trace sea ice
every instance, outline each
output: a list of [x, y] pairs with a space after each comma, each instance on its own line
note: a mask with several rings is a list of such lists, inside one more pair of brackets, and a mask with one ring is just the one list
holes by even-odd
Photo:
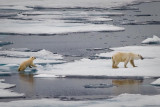
[[160, 42], [160, 38], [158, 36], [154, 35], [153, 34], [153, 38], [148, 38], [143, 41], [142, 40], [142, 44], [159, 44]]
[[0, 81], [0, 89], [6, 89], [11, 88], [17, 86], [14, 84], [2, 83], [2, 81]]
[[24, 61], [28, 59], [29, 57], [33, 56], [37, 58], [34, 62], [37, 63], [59, 63], [66, 62], [61, 60], [63, 59], [62, 55], [54, 54], [51, 52], [44, 49], [36, 52], [28, 51], [22, 51], [17, 49], [17, 50], [12, 49], [10, 50], [4, 50], [0, 51], [0, 56], [1, 64], [19, 64]]
[[139, 66], [137, 67], [132, 67], [131, 64], [128, 63], [128, 68], [124, 68], [124, 67], [123, 63], [120, 63], [118, 69], [112, 69], [112, 60], [110, 59], [99, 59], [93, 60], [85, 58], [80, 60], [75, 60], [77, 61], [62, 64], [52, 65], [44, 67], [38, 68], [37, 67], [38, 71], [37, 74], [46, 74], [72, 76], [101, 76], [124, 77], [159, 77], [160, 75], [159, 69], [160, 69], [159, 65], [160, 61], [160, 55], [159, 57], [160, 51], [160, 47], [158, 46], [125, 46], [127, 47], [114, 48], [110, 48], [115, 51], [104, 53], [99, 54], [98, 56], [105, 57], [110, 57], [116, 52], [120, 52], [118, 51], [125, 52], [131, 52], [140, 54], [146, 59], [142, 60], [135, 60], [135, 65]]
[[151, 83], [151, 85], [160, 86], [160, 78], [155, 81]]
[[11, 91], [13, 90], [0, 89], [0, 98], [18, 98], [26, 96], [22, 93], [18, 93]]
[[111, 84], [88, 84], [90, 85], [86, 85], [83, 87], [88, 88], [109, 88], [115, 86]]
[[122, 94], [118, 96], [110, 99], [100, 100], [81, 101], [62, 101], [54, 99], [38, 99], [26, 100], [12, 101], [5, 103], [7, 102], [0, 102], [0, 106], [3, 107], [10, 107], [12, 106], [17, 107], [21, 107], [23, 103], [23, 107], [36, 107], [34, 106], [43, 107], [53, 107], [51, 106], [58, 107], [141, 107], [158, 106], [156, 107], [160, 106], [160, 101], [159, 103], [160, 95], [151, 95], [153, 96], [148, 95], [132, 94]]
[[24, 97], [24, 94], [20, 93], [12, 92], [14, 91], [8, 89], [16, 86], [15, 84], [2, 83], [6, 80], [2, 79], [0, 79], [0, 98], [18, 98], [16, 97], [20, 98], [18, 97]]
[[[0, 25], [3, 22], [3, 26], [4, 27], [0, 26], [0, 32], [6, 33], [10, 33], [25, 34], [62, 34], [78, 32], [84, 32], [101, 31], [124, 31], [125, 29], [125, 28], [112, 25], [100, 24], [89, 24], [75, 23], [77, 24], [69, 23], [54, 23], [54, 21], [51, 25], [51, 22], [39, 22], [41, 23], [33, 22], [33, 21], [29, 23], [29, 21], [24, 27], [24, 24], [20, 24], [23, 22], [16, 23], [18, 22], [11, 21], [7, 20], [9, 21], [5, 21], [6, 23], [4, 24], [4, 21], [1, 21], [0, 20]], [[30, 27], [31, 25], [32, 27], [32, 28]]]

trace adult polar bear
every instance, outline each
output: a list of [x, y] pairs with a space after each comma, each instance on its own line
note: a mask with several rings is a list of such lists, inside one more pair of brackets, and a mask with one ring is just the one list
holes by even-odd
[[34, 57], [30, 57], [29, 59], [20, 64], [19, 69], [18, 67], [18, 71], [23, 71], [28, 67], [33, 68], [31, 67], [36, 67], [36, 66], [33, 62], [33, 60], [37, 59]]
[[118, 68], [118, 64], [121, 62], [124, 62], [124, 67], [127, 68], [127, 65], [130, 60], [131, 65], [134, 67], [136, 67], [134, 63], [134, 60], [138, 60], [139, 59], [143, 60], [144, 59], [141, 55], [132, 53], [130, 53], [118, 52], [112, 56], [112, 68]]

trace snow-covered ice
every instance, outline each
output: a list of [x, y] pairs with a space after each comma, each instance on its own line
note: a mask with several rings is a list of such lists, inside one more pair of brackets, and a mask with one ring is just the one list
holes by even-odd
[[111, 57], [115, 53], [120, 51], [123, 52], [131, 52], [140, 54], [146, 59], [142, 60], [135, 60], [135, 65], [139, 67], [132, 67], [130, 63], [127, 64], [128, 68], [124, 68], [123, 63], [120, 63], [118, 69], [112, 69], [112, 63], [111, 59], [99, 59], [93, 60], [85, 58], [80, 60], [75, 60], [77, 61], [62, 64], [46, 66], [39, 68], [37, 74], [45, 74], [54, 75], [73, 76], [111, 76], [116, 77], [121, 76], [126, 77], [124, 76], [131, 77], [135, 76], [146, 77], [159, 77], [160, 75], [159, 69], [160, 69], [159, 65], [160, 61], [160, 55], [159, 57], [160, 51], [160, 47], [158, 46], [125, 46], [127, 47], [114, 48], [110, 48], [115, 51], [104, 53], [99, 54], [98, 56], [103, 57]]
[[62, 101], [54, 99], [45, 99], [27, 100], [14, 101], [8, 102], [0, 102], [0, 106], [3, 107], [10, 107], [14, 105], [14, 107], [21, 107], [23, 103], [23, 107], [36, 107], [34, 106], [43, 107], [62, 107], [141, 107], [158, 106], [156, 107], [160, 106], [160, 101], [159, 103], [160, 95], [155, 95], [149, 96], [149, 95], [131, 94], [122, 94], [118, 96], [110, 99], [100, 100], [94, 101], [96, 100], [84, 101]]
[[2, 9], [15, 9], [28, 10], [33, 9], [30, 7], [34, 7], [51, 8], [64, 8], [68, 7], [72, 8], [81, 7], [91, 7], [106, 8], [118, 6], [127, 4], [132, 2], [136, 0], [120, 0], [116, 1], [112, 0], [103, 0], [99, 1], [95, 0], [66, 0], [68, 1], [64, 0], [53, 0], [55, 1], [50, 0], [46, 0], [42, 2], [41, 0], [40, 1], [34, 0], [30, 1], [22, 0], [14, 0], [16, 1], [8, 0], [1, 0], [0, 7]]
[[17, 86], [14, 84], [3, 83], [4, 79], [3, 81], [0, 81], [0, 89], [6, 89], [11, 88]]
[[153, 34], [153, 38], [148, 38], [141, 42], [143, 44], [159, 44], [160, 42], [160, 38], [158, 36], [154, 35]]
[[151, 85], [160, 86], [160, 78], [151, 83]]
[[59, 63], [66, 62], [61, 60], [63, 59], [62, 55], [54, 54], [51, 52], [44, 49], [36, 52], [28, 51], [23, 51], [16, 49], [18, 50], [12, 49], [10, 50], [4, 50], [0, 51], [0, 56], [1, 64], [20, 64], [22, 62], [26, 60], [32, 56], [36, 57], [36, 60], [33, 62], [38, 63]]
[[[25, 24], [25, 27], [23, 23], [22, 25], [22, 22], [16, 23], [18, 22], [7, 21], [0, 21], [0, 25], [1, 24], [3, 23], [3, 28], [1, 25], [0, 28], [0, 32], [7, 33], [25, 34], [60, 34], [67, 33], [80, 32], [84, 32], [101, 31], [124, 31], [125, 29], [125, 28], [112, 25], [101, 24], [95, 25], [97, 24], [82, 24], [78, 23], [80, 24], [66, 23], [52, 23], [51, 25], [51, 22], [44, 22], [46, 23], [42, 22], [40, 23], [36, 22], [32, 22]], [[31, 25], [32, 27], [32, 28], [30, 27]], [[3, 22], [7, 22], [5, 23]]]

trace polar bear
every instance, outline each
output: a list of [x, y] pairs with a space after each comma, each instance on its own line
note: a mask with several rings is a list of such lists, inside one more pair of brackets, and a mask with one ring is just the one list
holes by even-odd
[[132, 53], [130, 53], [118, 52], [112, 56], [112, 68], [118, 68], [118, 64], [121, 62], [124, 62], [124, 67], [127, 68], [127, 65], [130, 60], [131, 65], [134, 67], [136, 67], [134, 63], [134, 60], [138, 60], [139, 59], [143, 60], [144, 59], [141, 55]]
[[31, 67], [36, 67], [36, 66], [33, 62], [34, 59], [37, 59], [34, 57], [30, 57], [29, 59], [20, 64], [19, 69], [18, 67], [18, 71], [23, 71], [28, 67], [33, 68]]

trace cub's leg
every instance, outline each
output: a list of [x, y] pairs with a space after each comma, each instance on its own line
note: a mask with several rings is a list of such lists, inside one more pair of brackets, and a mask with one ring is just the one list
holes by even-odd
[[130, 64], [134, 67], [136, 67], [138, 66], [135, 66], [134, 61], [135, 60], [130, 60]]
[[29, 67], [30, 68], [32, 68], [31, 64]]
[[32, 63], [31, 66], [36, 67], [38, 67], [36, 65]]

